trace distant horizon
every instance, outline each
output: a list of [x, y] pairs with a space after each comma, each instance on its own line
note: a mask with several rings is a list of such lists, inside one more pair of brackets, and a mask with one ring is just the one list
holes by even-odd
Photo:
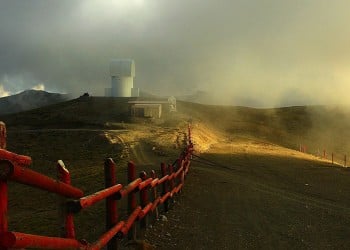
[[64, 0], [47, 2], [40, 0], [24, 1], [2, 0], [0, 4], [0, 97], [26, 89], [34, 88], [77, 95], [87, 91], [101, 97], [111, 81], [109, 64], [112, 59], [131, 58], [135, 63], [134, 86], [159, 95], [170, 93], [176, 97], [202, 90], [209, 93], [212, 103], [266, 107], [296, 105], [329, 104], [350, 105], [348, 94], [350, 90], [349, 51], [350, 33], [346, 32], [350, 19], [350, 1], [336, 0], [330, 2], [325, 0], [294, 1], [228, 0], [212, 1], [208, 0], [196, 1], [130, 0], [107, 1], [89, 0]]
[[[208, 94], [208, 92], [202, 91], [197, 91], [191, 94], [187, 94], [180, 96], [175, 96], [177, 100], [196, 103], [206, 105], [223, 106], [244, 107], [258, 109], [272, 109], [277, 108], [300, 107], [309, 107], [316, 106], [333, 107], [337, 107], [350, 108], [350, 106], [342, 104], [337, 104], [333, 103], [327, 104], [314, 103], [304, 104], [299, 103], [282, 105], [280, 106], [265, 106], [253, 105], [246, 103], [238, 103], [234, 104], [224, 103], [206, 102], [201, 100], [191, 100], [190, 98], [194, 96], [199, 93]], [[52, 94], [58, 94], [70, 96], [68, 100], [70, 100], [78, 98], [84, 94], [87, 93], [92, 97], [97, 97], [101, 98], [107, 96], [101, 95], [95, 95], [89, 92], [83, 92], [79, 95], [71, 93], [63, 93], [56, 91], [45, 90], [39, 89], [26, 89], [9, 95], [0, 97], [0, 99], [20, 94], [24, 92], [35, 91], [40, 92], [44, 92]], [[141, 92], [149, 94], [159, 98], [166, 98], [173, 95], [158, 95], [147, 92], [141, 90]]]

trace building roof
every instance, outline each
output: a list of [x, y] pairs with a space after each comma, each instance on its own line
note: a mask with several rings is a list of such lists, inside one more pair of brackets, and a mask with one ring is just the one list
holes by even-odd
[[134, 60], [130, 59], [112, 59], [110, 62], [110, 74], [111, 76], [130, 77], [134, 77], [135, 75], [135, 65]]
[[161, 107], [161, 104], [157, 104], [152, 103], [148, 104], [133, 104], [132, 107], [136, 107], [134, 108], [139, 107], [143, 108], [142, 107], [144, 108], [149, 107], [153, 107], [157, 108]]
[[128, 101], [129, 104], [169, 104], [169, 102], [167, 101], [161, 101], [157, 100], [159, 101], [155, 100], [154, 101], [150, 100], [148, 101], [142, 100], [142, 101], [137, 100], [135, 101]]

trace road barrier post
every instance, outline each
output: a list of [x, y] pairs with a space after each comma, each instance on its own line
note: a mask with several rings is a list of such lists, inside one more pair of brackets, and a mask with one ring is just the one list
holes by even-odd
[[346, 167], [347, 160], [347, 156], [345, 154], [344, 156], [344, 167]]
[[[8, 189], [6, 176], [6, 171], [1, 171], [0, 174], [0, 195], [1, 193], [0, 200], [0, 233], [2, 233], [7, 232], [8, 228], [7, 214], [8, 204]], [[6, 149], [6, 128], [5, 123], [1, 122], [0, 123], [0, 149]], [[9, 162], [5, 161], [0, 161], [0, 169], [6, 169], [10, 166], [8, 166]]]
[[[133, 191], [128, 194], [128, 211], [129, 215], [133, 213], [137, 206], [136, 193]], [[130, 183], [136, 179], [136, 167], [134, 163], [135, 162], [130, 161], [128, 164], [128, 183]], [[135, 240], [136, 238], [136, 229], [135, 224], [133, 224], [130, 229], [128, 233], [128, 239], [131, 240]]]
[[4, 123], [0, 121], [0, 149], [6, 149], [6, 127], [5, 123]]
[[[162, 187], [162, 196], [163, 196], [168, 193], [168, 180], [167, 180], [163, 182]], [[167, 168], [165, 163], [161, 163], [161, 171], [162, 177], [165, 177], [167, 174]], [[164, 203], [164, 211], [167, 212], [169, 208], [168, 198]]]
[[[0, 195], [1, 193], [0, 200], [0, 233], [4, 233], [7, 232], [7, 206], [8, 202], [7, 185], [7, 180], [1, 171], [0, 176]], [[1, 122], [0, 123], [0, 149], [6, 149], [6, 127], [5, 123]], [[6, 168], [5, 169], [9, 166], [6, 166], [10, 163], [6, 161], [0, 161], [1, 170], [2, 168]]]
[[[75, 234], [74, 221], [72, 212], [68, 211], [67, 210], [66, 202], [67, 200], [65, 197], [59, 196], [59, 200], [60, 204], [59, 203], [60, 212], [59, 210], [60, 215], [61, 225], [61, 236], [63, 237], [75, 239]], [[68, 185], [71, 185], [71, 179], [70, 174], [63, 161], [59, 160], [57, 163], [57, 171], [58, 179], [62, 182]]]
[[[158, 198], [157, 185], [155, 185], [152, 189], [153, 202], [155, 202]], [[156, 206], [154, 212], [154, 216], [155, 220], [158, 220], [159, 217], [158, 206]], [[151, 176], [153, 179], [157, 179], [156, 174], [154, 170], [152, 170], [151, 172]]]
[[189, 123], [188, 126], [188, 142], [190, 146], [192, 143], [192, 142], [191, 127]]
[[0, 160], [0, 211], [0, 234], [8, 231], [8, 188], [6, 176], [11, 164], [10, 162], [4, 160]]
[[[117, 224], [118, 220], [117, 201], [113, 195], [106, 198], [106, 231], [108, 231], [114, 227]], [[104, 166], [105, 184], [105, 188], [108, 188], [113, 186], [116, 185], [116, 166], [112, 158], [105, 159]], [[118, 241], [117, 237], [114, 236], [108, 243], [107, 248], [107, 250], [114, 250], [118, 248]]]
[[[174, 170], [174, 167], [170, 164], [168, 164], [168, 170], [169, 176], [173, 176], [172, 177], [169, 181], [170, 190], [173, 190], [175, 186]], [[170, 200], [173, 205], [174, 201], [174, 200], [172, 196]]]
[[[140, 204], [143, 210], [144, 207], [145, 208], [149, 201], [148, 196], [148, 185], [141, 190], [140, 191]], [[143, 236], [147, 227], [148, 223], [148, 215], [145, 215], [140, 221], [140, 226], [141, 234], [139, 235]], [[147, 175], [145, 171], [141, 171], [143, 172], [140, 172], [139, 176], [144, 182], [147, 178]]]

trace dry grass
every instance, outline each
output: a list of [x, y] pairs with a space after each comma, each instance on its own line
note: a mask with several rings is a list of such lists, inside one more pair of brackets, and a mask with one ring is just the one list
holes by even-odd
[[[212, 247], [225, 245], [210, 245], [210, 241], [224, 234], [224, 229], [236, 232], [230, 239], [224, 239], [238, 248], [284, 247], [294, 243], [297, 248], [320, 247], [330, 243], [337, 247], [341, 243], [350, 245], [347, 240], [338, 238], [349, 233], [346, 227], [335, 225], [339, 217], [349, 226], [347, 197], [350, 193], [347, 169], [334, 167], [317, 157], [296, 151], [300, 143], [308, 144], [310, 152], [315, 152], [322, 145], [329, 145], [332, 149], [346, 152], [350, 147], [346, 140], [348, 133], [345, 129], [349, 118], [340, 111], [328, 113], [321, 107], [298, 107], [262, 110], [240, 107], [207, 106], [183, 102], [178, 103], [179, 113], [157, 121], [147, 120], [132, 120], [128, 118], [128, 108], [124, 100], [109, 98], [92, 98], [85, 100], [76, 100], [14, 115], [0, 117], [8, 126], [8, 150], [33, 157], [32, 169], [55, 178], [56, 174], [55, 166], [58, 159], [62, 159], [71, 172], [73, 184], [89, 194], [103, 188], [103, 160], [111, 156], [118, 165], [118, 181], [126, 184], [126, 162], [133, 159], [141, 170], [159, 169], [160, 162], [172, 163], [183, 146], [187, 122], [193, 121], [193, 140], [197, 150], [202, 156], [226, 166], [235, 168], [238, 172], [226, 172], [222, 169], [210, 168], [200, 164], [194, 164], [194, 170], [185, 188], [197, 190], [196, 199], [184, 193], [183, 210], [179, 215], [184, 224], [178, 235], [179, 242], [184, 241], [195, 249], [198, 237]], [[46, 192], [11, 183], [10, 188], [9, 222], [11, 230], [48, 235], [58, 235], [57, 197]], [[85, 238], [92, 242], [104, 231], [104, 204], [102, 203], [81, 213], [76, 219], [78, 238]], [[212, 238], [206, 228], [209, 220], [214, 228], [216, 221], [189, 212], [195, 211], [213, 216], [235, 212], [232, 220], [225, 221], [225, 217], [220, 215], [219, 221], [225, 225]], [[212, 204], [216, 204], [220, 207], [206, 207], [208, 201], [202, 200], [203, 192], [209, 196]], [[325, 230], [328, 225], [334, 231], [327, 239]], [[199, 231], [189, 225], [198, 222]], [[226, 191], [219, 195], [222, 185], [226, 185]], [[208, 183], [202, 181], [208, 176], [213, 176]], [[342, 118], [343, 125], [332, 123]], [[321, 229], [321, 236], [317, 238], [317, 227]], [[300, 241], [304, 233], [307, 244]], [[305, 210], [305, 205], [312, 206], [312, 210]], [[56, 130], [69, 127], [76, 130]], [[121, 212], [125, 217], [125, 208]]]

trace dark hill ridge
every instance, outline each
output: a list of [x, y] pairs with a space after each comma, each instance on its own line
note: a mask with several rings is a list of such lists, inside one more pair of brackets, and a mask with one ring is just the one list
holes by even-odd
[[329, 153], [333, 152], [344, 155], [350, 153], [350, 129], [350, 109], [345, 107], [309, 106], [300, 106], [265, 109], [261, 109], [233, 106], [226, 106], [204, 105], [195, 103], [183, 102], [178, 102], [177, 109], [196, 119], [200, 120], [220, 131], [224, 131], [231, 137], [243, 137], [271, 142], [283, 146], [294, 149], [299, 149], [300, 144], [306, 145], [308, 153], [319, 154], [325, 150]]
[[45, 91], [37, 90], [27, 90], [20, 93], [13, 95], [5, 97], [0, 98], [0, 115], [5, 114], [10, 114], [33, 109], [65, 101], [71, 99], [69, 95], [65, 94], [54, 93], [50, 93]]
[[[346, 108], [318, 106], [301, 106], [267, 109], [262, 109], [234, 106], [226, 106], [206, 105], [188, 102], [178, 101], [177, 105], [178, 113], [172, 116], [164, 116], [161, 120], [157, 120], [157, 124], [162, 124], [166, 126], [175, 125], [184, 120], [192, 120], [202, 122], [214, 129], [223, 133], [227, 134], [228, 139], [234, 137], [244, 137], [273, 143], [290, 148], [299, 149], [300, 144], [306, 145], [310, 153], [320, 153], [325, 149], [329, 152], [333, 151], [342, 154], [348, 154], [350, 150], [350, 144], [348, 140], [350, 136], [350, 111]], [[0, 119], [6, 123], [9, 129], [17, 127], [34, 129], [41, 128], [73, 128], [92, 127], [107, 128], [106, 124], [134, 122], [130, 117], [129, 112], [128, 101], [135, 99], [129, 98], [95, 97], [83, 97], [55, 104], [49, 106], [14, 114], [0, 115]], [[153, 122], [149, 118], [146, 122]]]
[[4, 121], [9, 128], [14, 127], [22, 127], [34, 129], [41, 128], [69, 128], [94, 127], [98, 126], [103, 127], [107, 121], [122, 121], [128, 118], [128, 106], [127, 102], [124, 98], [94, 97], [81, 97], [76, 99], [71, 100], [36, 109], [9, 115], [0, 116], [0, 120]]
[[[263, 249], [267, 248], [282, 249], [325, 249], [330, 248], [349, 249], [350, 243], [348, 239], [350, 224], [350, 185], [348, 168], [340, 168], [311, 156], [282, 148], [271, 143], [294, 148], [299, 143], [305, 143], [311, 151], [311, 145], [334, 145], [345, 151], [349, 149], [347, 139], [350, 113], [344, 109], [318, 106], [308, 107], [291, 107], [275, 109], [257, 109], [244, 107], [212, 106], [179, 101], [177, 105], [178, 113], [156, 120], [144, 119], [130, 120], [127, 98], [80, 97], [76, 99], [20, 113], [0, 116], [0, 120], [6, 121], [8, 128], [8, 149], [16, 153], [32, 156], [33, 162], [30, 168], [56, 179], [55, 165], [58, 159], [63, 159], [71, 174], [73, 185], [82, 189], [86, 196], [104, 188], [104, 179], [103, 159], [113, 157], [118, 167], [116, 179], [125, 185], [127, 161], [132, 160], [139, 163], [137, 168], [148, 172], [161, 162], [171, 163], [178, 155], [180, 148], [174, 148], [175, 141], [186, 129], [187, 121], [193, 120], [193, 136], [197, 155], [198, 144], [205, 141], [211, 134], [220, 135], [207, 152], [200, 153], [201, 157], [217, 163], [206, 165], [194, 157], [184, 190], [176, 199], [175, 207], [166, 214], [167, 222], [156, 222], [146, 238], [160, 249], [229, 249]], [[57, 236], [57, 195], [43, 195], [42, 191], [9, 182], [9, 228], [14, 231], [51, 236]], [[104, 233], [104, 223], [97, 223], [105, 214], [104, 201], [74, 217], [78, 238], [93, 242]], [[126, 129], [118, 131], [104, 130], [104, 123], [133, 122], [125, 125]], [[123, 201], [118, 204], [121, 218], [125, 218], [126, 207]], [[155, 153], [154, 148], [161, 148], [162, 155]], [[93, 125], [98, 129], [83, 129]], [[77, 128], [71, 130], [53, 128]], [[122, 242], [121, 249], [127, 249]]]

